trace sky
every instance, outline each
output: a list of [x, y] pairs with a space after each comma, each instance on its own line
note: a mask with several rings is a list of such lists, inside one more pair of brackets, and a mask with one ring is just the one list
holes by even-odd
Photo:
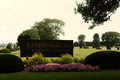
[[[91, 30], [88, 29], [90, 24], [85, 23], [83, 19], [82, 18], [81, 14], [74, 14], [74, 7], [76, 7], [75, 0], [0, 0], [0, 43], [7, 43], [12, 42], [10, 43], [15, 43], [17, 42], [17, 38], [19, 34], [23, 31], [31, 28], [31, 26], [33, 26], [35, 22], [38, 22], [44, 19], [45, 18], [49, 18], [53, 19], [53, 18], [61, 20], [65, 22], [65, 25], [62, 30], [66, 33], [65, 34], [64, 37], [62, 34], [58, 37], [62, 40], [73, 40], [74, 42], [78, 41], [78, 36], [81, 35], [85, 35], [85, 41], [93, 41], [93, 35], [96, 33], [98, 33], [101, 39], [102, 34], [109, 31], [115, 31], [120, 33], [120, 12], [120, 8], [117, 9], [116, 13], [112, 15], [111, 19], [112, 21], [105, 22], [104, 25], [98, 26]], [[82, 2], [84, 0], [77, 0], [78, 2]]]

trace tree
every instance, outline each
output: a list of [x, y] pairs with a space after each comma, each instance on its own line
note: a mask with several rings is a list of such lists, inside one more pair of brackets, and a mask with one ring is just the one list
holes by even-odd
[[80, 45], [85, 46], [87, 44], [83, 41], [85, 40], [85, 35], [79, 35], [78, 37], [78, 41]]
[[96, 48], [99, 47], [100, 47], [100, 41], [99, 34], [97, 33], [95, 33], [93, 37], [93, 44]]
[[32, 25], [32, 29], [36, 30], [38, 32], [41, 39], [42, 40], [55, 40], [60, 39], [57, 37], [61, 34], [65, 35], [64, 34], [64, 33], [62, 29], [62, 28], [65, 24], [62, 20], [54, 19], [46, 18], [42, 20], [43, 21], [37, 22], [35, 23], [33, 27]]
[[78, 42], [74, 42], [73, 46], [74, 45], [75, 46], [79, 46]]
[[8, 49], [12, 50], [12, 43], [8, 43], [6, 47]]
[[110, 20], [111, 15], [114, 13], [115, 13], [115, 12], [119, 6], [119, 4], [120, 0], [85, 0], [85, 2], [79, 3], [76, 1], [77, 8], [74, 8], [75, 15], [76, 13], [80, 13], [81, 14], [83, 19], [84, 19], [85, 23], [87, 23], [91, 22], [92, 24], [93, 25], [89, 26], [89, 29], [93, 29], [95, 26], [99, 26], [99, 25], [104, 23], [106, 21]]
[[24, 39], [32, 40], [33, 39], [38, 39], [39, 41], [40, 38], [38, 34], [38, 32], [37, 32], [33, 29], [29, 29], [24, 31], [18, 36], [17, 40], [17, 42], [18, 40], [17, 45], [20, 46], [21, 40]]
[[110, 32], [106, 32], [102, 34], [102, 41], [106, 43], [107, 45], [109, 43], [111, 47], [115, 44], [118, 43], [119, 43], [120, 39], [119, 40], [120, 34], [120, 33], [116, 32], [114, 32], [108, 31]]

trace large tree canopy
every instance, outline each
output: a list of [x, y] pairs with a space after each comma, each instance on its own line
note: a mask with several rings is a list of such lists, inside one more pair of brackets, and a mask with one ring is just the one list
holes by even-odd
[[24, 39], [29, 39], [27, 40], [32, 39], [30, 40], [34, 39], [38, 39], [39, 41], [40, 38], [38, 34], [38, 32], [37, 32], [33, 29], [29, 29], [24, 31], [18, 36], [17, 41], [17, 45], [20, 46], [21, 40]]
[[116, 9], [120, 6], [119, 5], [120, 0], [85, 0], [85, 2], [80, 3], [76, 2], [77, 8], [74, 8], [75, 12], [76, 13], [80, 13], [81, 14], [83, 19], [84, 19], [85, 23], [87, 23], [91, 22], [92, 24], [93, 25], [89, 26], [89, 29], [93, 29], [94, 27], [99, 26], [99, 25], [104, 23], [106, 21], [110, 20], [111, 15], [114, 13], [115, 13]]
[[106, 43], [108, 43], [112, 46], [117, 43], [119, 43], [120, 39], [119, 40], [120, 36], [120, 33], [116, 32], [114, 32], [108, 31], [110, 32], [106, 32], [102, 34], [102, 41]]
[[43, 21], [37, 22], [35, 23], [33, 27], [32, 25], [32, 29], [36, 30], [38, 32], [41, 39], [42, 40], [55, 40], [60, 39], [57, 37], [61, 34], [65, 35], [64, 34], [64, 33], [62, 29], [62, 28], [65, 24], [62, 20], [54, 19], [46, 18], [42, 20]]

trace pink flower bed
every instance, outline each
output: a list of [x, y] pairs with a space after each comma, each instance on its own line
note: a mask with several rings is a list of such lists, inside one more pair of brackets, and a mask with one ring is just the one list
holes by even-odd
[[33, 65], [30, 67], [29, 68], [30, 71], [35, 72], [57, 72], [62, 71], [63, 72], [67, 71], [71, 72], [76, 71], [74, 72], [80, 71], [78, 72], [83, 71], [95, 71], [99, 69], [99, 66], [94, 66], [86, 65], [79, 63], [70, 63], [72, 64], [68, 64], [56, 65], [46, 65], [42, 64], [38, 65]]

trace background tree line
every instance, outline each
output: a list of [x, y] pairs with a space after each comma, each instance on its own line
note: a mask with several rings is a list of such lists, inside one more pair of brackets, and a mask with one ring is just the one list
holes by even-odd
[[107, 46], [105, 45], [110, 44], [111, 48], [113, 46], [119, 46], [120, 44], [120, 33], [112, 31], [108, 31], [108, 32], [103, 33], [101, 39], [103, 40], [101, 41], [100, 42], [100, 38], [98, 33], [95, 33], [93, 36], [93, 41], [89, 42], [85, 42], [84, 39], [85, 41], [85, 35], [83, 35], [83, 34], [78, 36], [78, 42], [74, 42], [74, 46], [81, 46], [79, 45], [86, 46], [96, 46], [94, 47]]

